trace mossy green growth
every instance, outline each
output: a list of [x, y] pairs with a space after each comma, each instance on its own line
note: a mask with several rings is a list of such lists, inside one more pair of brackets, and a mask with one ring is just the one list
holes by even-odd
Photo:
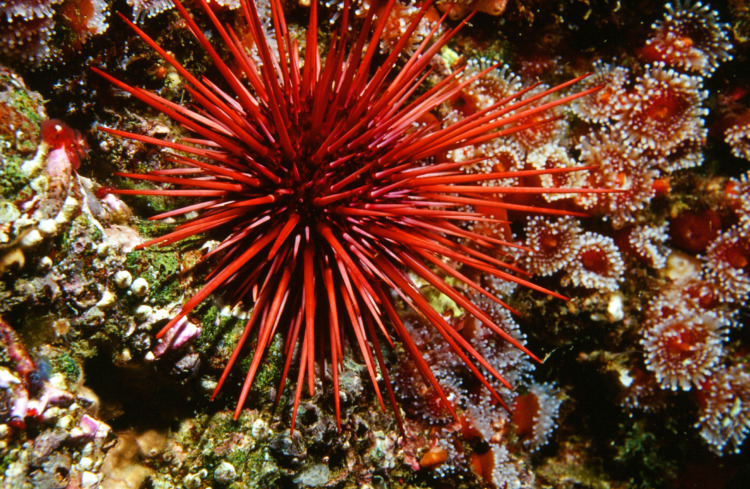
[[276, 465], [268, 460], [264, 450], [256, 450], [243, 453], [239, 450], [232, 452], [226, 460], [234, 466], [241, 479], [235, 481], [228, 486], [231, 489], [237, 489], [249, 487], [278, 487], [278, 482], [281, 474]]
[[[201, 334], [200, 340], [196, 343], [198, 350], [207, 357], [213, 358], [217, 367], [223, 368], [227, 360], [236, 346], [246, 325], [246, 320], [240, 320], [235, 317], [220, 315], [217, 306], [213, 305], [205, 307], [205, 312], [199, 309], [198, 313], [201, 317], [204, 328]], [[284, 338], [278, 333], [272, 340], [256, 373], [250, 395], [258, 399], [268, 399], [267, 393], [269, 389], [278, 387], [285, 360], [284, 350]], [[232, 374], [243, 378], [251, 365], [256, 345], [255, 338], [250, 338], [244, 347], [238, 364], [233, 367]]]
[[[174, 209], [180, 207], [179, 202], [188, 203], [186, 200], [162, 195], [135, 195], [129, 197], [128, 203], [143, 210], [144, 215], [148, 216], [163, 213]], [[151, 184], [124, 178], [116, 184], [118, 189], [129, 190], [154, 190], [155, 186]], [[148, 173], [154, 169], [144, 164], [136, 169], [136, 173]], [[195, 203], [191, 200], [189, 203]], [[169, 226], [170, 229], [174, 226]]]
[[660, 438], [655, 434], [647, 429], [642, 419], [631, 424], [625, 435], [623, 442], [618, 447], [614, 460], [626, 466], [625, 472], [630, 474], [629, 486], [635, 488], [647, 488], [654, 487], [654, 481], [664, 481], [672, 478], [676, 468], [673, 461], [663, 456], [660, 452]]
[[14, 155], [7, 155], [0, 151], [0, 196], [9, 197], [11, 201], [13, 197], [17, 197], [21, 189], [28, 183], [28, 179], [21, 170], [21, 166], [23, 163], [24, 159]]
[[4, 456], [0, 457], [0, 474], [5, 474], [7, 469], [9, 468], [12, 461], [9, 454]]
[[174, 229], [174, 225], [165, 223], [158, 221], [151, 221], [143, 219], [140, 219], [135, 222], [135, 226], [141, 236], [148, 238], [152, 238], [164, 235]]
[[[213, 355], [217, 350], [226, 349], [228, 354], [232, 344], [231, 340], [236, 341], [239, 337], [242, 325], [237, 322], [236, 318], [226, 315], [222, 315], [218, 306], [214, 303], [205, 301], [194, 310], [193, 314], [200, 319], [202, 326], [199, 340], [195, 344], [196, 349], [204, 356], [209, 357]], [[225, 357], [224, 352], [218, 352], [219, 356]]]
[[[285, 339], [279, 334], [275, 335], [266, 351], [264, 358], [259, 367], [254, 379], [251, 391], [253, 394], [257, 395], [259, 399], [265, 399], [269, 398], [265, 394], [271, 387], [276, 388], [280, 380], [285, 360], [285, 356], [283, 352]], [[251, 348], [248, 355], [241, 361], [239, 369], [243, 372], [247, 372], [252, 362], [253, 354], [255, 349]]]
[[[236, 421], [232, 417], [232, 413], [228, 411], [221, 411], [210, 417], [200, 416], [195, 420], [199, 423], [193, 433], [178, 433], [178, 441], [182, 444], [194, 447], [194, 454], [199, 455], [204, 465], [212, 472], [224, 461], [233, 465], [238, 475], [237, 479], [226, 487], [234, 488], [247, 487], [276, 487], [280, 474], [278, 466], [269, 458], [265, 444], [253, 439], [251, 435], [253, 424], [257, 417], [245, 410]], [[199, 438], [195, 439], [196, 434]]]
[[[83, 259], [93, 258], [96, 254], [96, 247], [93, 245], [102, 241], [103, 235], [99, 228], [93, 225], [85, 213], [81, 213], [72, 222], [67, 232], [59, 234], [56, 240], [56, 248], [60, 250], [62, 255], [67, 255], [69, 254], [78, 255]], [[85, 241], [85, 245], [82, 249], [70, 250], [75, 243], [80, 243]]]
[[[0, 126], [0, 140], [9, 144], [3, 144], [2, 148], [12, 148], [17, 152], [23, 154], [33, 154], [36, 150], [39, 139], [40, 125], [43, 118], [43, 99], [38, 93], [27, 90], [21, 81], [4, 69], [0, 69], [0, 118], [3, 122]], [[7, 161], [7, 155], [2, 155], [1, 161]], [[5, 165], [3, 165], [3, 174], [6, 170]]]
[[211, 433], [214, 435], [222, 435], [218, 438], [223, 441], [225, 435], [241, 432], [245, 434], [251, 433], [251, 426], [257, 417], [254, 411], [248, 410], [243, 410], [237, 419], [234, 419], [232, 411], [223, 411], [218, 413], [210, 419], [211, 423]]
[[71, 384], [75, 384], [80, 380], [81, 374], [81, 369], [73, 358], [68, 353], [63, 353], [51, 359], [51, 363], [55, 371], [63, 374], [68, 382]]
[[183, 296], [184, 288], [180, 280], [181, 262], [181, 252], [178, 248], [147, 248], [130, 252], [126, 259], [125, 265], [134, 277], [144, 278], [149, 284], [149, 295], [158, 304], [164, 304], [172, 302]]
[[212, 343], [219, 334], [226, 329], [226, 327], [231, 318], [227, 316], [221, 316], [219, 307], [215, 304], [211, 303], [209, 304], [201, 305], [195, 310], [195, 314], [200, 318], [203, 328], [201, 334], [201, 339], [210, 343]]

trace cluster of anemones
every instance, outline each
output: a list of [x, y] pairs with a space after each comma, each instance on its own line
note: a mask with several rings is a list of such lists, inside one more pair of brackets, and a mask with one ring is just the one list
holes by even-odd
[[[525, 130], [510, 136], [511, 140], [515, 141], [529, 153], [540, 147], [550, 143], [563, 144], [564, 137], [570, 127], [567, 119], [563, 117], [564, 113], [562, 109], [557, 108], [543, 113], [538, 113], [532, 116], [523, 118], [518, 122], [529, 127]], [[530, 94], [541, 93], [550, 87], [543, 84], [534, 84], [529, 91]], [[527, 168], [530, 163], [527, 158]]]
[[[536, 147], [527, 154], [526, 161], [528, 169], [545, 170], [557, 168], [565, 168], [572, 169], [579, 165], [562, 145], [552, 142]], [[587, 176], [581, 172], [567, 172], [565, 173], [544, 174], [536, 177], [539, 186], [547, 188], [586, 188]], [[575, 194], [569, 193], [551, 193], [542, 195], [544, 199], [549, 202], [561, 200], [571, 200], [575, 198]], [[594, 185], [587, 188], [602, 188]]]
[[[31, 62], [37, 64], [53, 56], [61, 49], [74, 49], [87, 41], [89, 37], [103, 33], [108, 27], [106, 20], [108, 13], [108, 6], [106, 0], [9, 0], [0, 5], [0, 55], [17, 62]], [[53, 48], [50, 44], [54, 31], [61, 28], [70, 33], [64, 46]]]
[[613, 239], [607, 236], [588, 231], [584, 232], [577, 220], [571, 217], [552, 219], [538, 216], [529, 219], [525, 228], [526, 244], [531, 251], [525, 257], [526, 269], [534, 274], [543, 275], [551, 275], [561, 270], [565, 271], [564, 283], [595, 290], [610, 291], [617, 290], [625, 269], [623, 258]]
[[[569, 210], [602, 216], [611, 222], [613, 233], [597, 228], [597, 233], [585, 231], [587, 225], [575, 217], [536, 216], [527, 220], [522, 244], [529, 249], [520, 260], [526, 270], [535, 275], [562, 273], [563, 283], [596, 291], [616, 291], [624, 271], [623, 255], [658, 271], [666, 282], [648, 302], [639, 329], [644, 361], [633, 367], [627, 388], [636, 398], [631, 402], [645, 409], [664, 401], [672, 390], [687, 391], [699, 398], [715, 398], [714, 402], [701, 402], [701, 433], [718, 452], [726, 445], [735, 449], [746, 435], [745, 424], [724, 419], [730, 409], [720, 399], [717, 386], [730, 384], [713, 380], [728, 365], [736, 364], [728, 340], [736, 329], [735, 313], [750, 291], [750, 245], [747, 237], [750, 205], [745, 178], [737, 184], [736, 223], [723, 230], [714, 213], [698, 209], [676, 210], [668, 221], [647, 219], [644, 211], [657, 195], [668, 195], [671, 174], [702, 164], [702, 148], [708, 135], [705, 123], [707, 92], [703, 89], [704, 81], [720, 63], [730, 58], [725, 29], [714, 12], [699, 4], [668, 5], [665, 19], [654, 25], [649, 47], [659, 46], [660, 57], [649, 57], [647, 49], [640, 54], [646, 63], [620, 66], [615, 61], [594, 63], [594, 75], [583, 83], [602, 87], [594, 96], [574, 102], [573, 110], [582, 123], [573, 127], [563, 117], [535, 126], [525, 136], [487, 143], [494, 146], [461, 155], [473, 171], [488, 172], [497, 169], [529, 170], [548, 167], [553, 159], [556, 166], [592, 166], [584, 175], [554, 175], [518, 179], [518, 183], [530, 182], [550, 189], [562, 186], [608, 188], [618, 192], [550, 196]], [[463, 114], [503, 97], [503, 89], [486, 83], [465, 90], [452, 109]], [[689, 56], [678, 58], [676, 48], [662, 48], [679, 31], [684, 46], [690, 47]], [[685, 27], [689, 21], [708, 28], [715, 41]], [[705, 265], [701, 266], [700, 258], [671, 250], [667, 243], [694, 254], [702, 252]], [[512, 201], [522, 205], [542, 200], [516, 195]], [[507, 67], [498, 72], [500, 80], [515, 80]], [[494, 154], [507, 153], [511, 141], [513, 158], [495, 159]], [[741, 149], [743, 134], [738, 124], [735, 146]], [[716, 434], [721, 426], [737, 428], [731, 433]], [[735, 390], [743, 377], [734, 376]], [[740, 419], [749, 407], [742, 403]]]
[[[642, 150], [636, 146], [610, 136], [606, 129], [592, 129], [590, 134], [581, 138], [576, 149], [570, 139], [561, 136], [570, 132], [570, 123], [559, 110], [520, 119], [520, 124], [530, 126], [521, 134], [514, 134], [507, 138], [489, 141], [475, 147], [463, 148], [451, 153], [451, 159], [464, 162], [466, 170], [477, 173], [504, 171], [529, 172], [500, 181], [485, 182], [491, 185], [515, 185], [546, 188], [551, 191], [540, 196], [518, 195], [502, 196], [505, 200], [521, 206], [554, 201], [573, 215], [577, 209], [606, 215], [619, 227], [633, 220], [635, 216], [655, 194], [653, 183], [659, 173], [649, 167]], [[529, 219], [526, 228], [524, 262], [526, 270], [533, 274], [550, 275], [560, 270], [565, 270], [565, 281], [573, 286], [596, 290], [613, 291], [617, 289], [624, 271], [623, 259], [613, 239], [598, 233], [584, 232], [573, 216], [556, 218], [536, 216]], [[485, 78], [470, 82], [452, 102], [446, 120], [457, 120], [487, 108], [522, 89], [523, 85], [519, 77], [504, 66], [489, 72]], [[498, 224], [487, 225], [480, 222], [472, 225], [473, 230], [512, 239], [511, 229]], [[552, 191], [556, 189], [581, 189], [585, 188], [617, 189], [614, 193]], [[469, 62], [469, 74], [491, 66], [490, 61]], [[551, 169], [575, 169], [584, 166], [588, 172], [567, 172], [536, 174]], [[613, 91], [620, 91], [624, 82], [624, 74], [611, 77], [617, 86]], [[590, 86], [600, 86], [611, 78], [597, 74], [593, 76], [600, 85], [585, 81]], [[532, 85], [524, 88], [531, 94], [542, 89], [541, 85]], [[600, 90], [591, 97], [599, 96]]]
[[[521, 77], [505, 65], [490, 69], [499, 64], [485, 58], [469, 60], [462, 76], [469, 83], [451, 102], [449, 111], [445, 116], [446, 120], [451, 121], [470, 116], [501, 102], [511, 100], [522, 91], [529, 97], [542, 93], [550, 87], [539, 83], [525, 87]], [[512, 143], [521, 147], [524, 152], [531, 152], [539, 147], [549, 143], [560, 142], [569, 127], [568, 122], [562, 117], [563, 111], [556, 107], [518, 119], [518, 124], [526, 126], [525, 130], [514, 133], [505, 138], [499, 138], [491, 143], [502, 145]], [[477, 73], [486, 72], [483, 77], [469, 82]], [[587, 83], [586, 88], [592, 88], [598, 86]], [[538, 106], [541, 102], [531, 104]]]
[[[667, 3], [664, 17], [652, 25], [652, 32], [644, 47], [639, 52], [640, 56], [648, 62], [655, 63], [696, 76], [682, 79], [681, 83], [694, 86], [700, 83], [700, 77], [709, 77], [721, 63], [732, 59], [728, 25], [720, 22], [718, 13], [699, 1], [685, 0], [679, 1], [674, 5]], [[691, 140], [683, 140], [678, 156], [672, 159], [672, 168], [678, 168], [699, 165], [694, 149], [701, 144], [694, 135]], [[743, 147], [747, 149], [747, 129], [740, 121], [729, 126], [725, 133], [726, 140], [737, 156], [743, 157]], [[706, 134], [701, 134], [698, 139], [703, 139]], [[694, 93], [695, 89], [688, 89]]]
[[[630, 392], [642, 388], [633, 404], [649, 407], [653, 399], [665, 399], [672, 389], [700, 394], [724, 366], [733, 364], [728, 339], [736, 327], [735, 312], [750, 291], [750, 245], [748, 241], [746, 181], [738, 182], [736, 224], [722, 229], [716, 213], [697, 209], [676, 209], [669, 219], [653, 220], [644, 212], [656, 197], [669, 195], [672, 173], [702, 165], [702, 149], [708, 136], [705, 81], [723, 61], [731, 59], [726, 26], [718, 22], [718, 15], [700, 3], [668, 4], [664, 19], [654, 24], [646, 48], [638, 52], [644, 63], [621, 65], [616, 61], [596, 61], [593, 75], [583, 83], [602, 88], [591, 97], [575, 101], [572, 108], [579, 121], [572, 126], [559, 108], [547, 122], [525, 120], [532, 128], [522, 135], [485, 143], [484, 147], [453, 155], [472, 171], [521, 170], [581, 166], [592, 167], [588, 173], [520, 177], [514, 183], [556, 188], [561, 186], [613, 189], [613, 193], [582, 193], [571, 195], [511, 196], [509, 201], [522, 205], [553, 199], [571, 212], [581, 211], [610, 220], [612, 232], [598, 228], [591, 233], [577, 217], [536, 216], [527, 221], [522, 242], [527, 249], [520, 260], [526, 270], [535, 275], [561, 274], [564, 284], [596, 291], [617, 291], [625, 269], [623, 255], [656, 270], [669, 282], [657, 290], [645, 309], [639, 331], [643, 348], [643, 363], [632, 368], [641, 372], [630, 381]], [[472, 83], [452, 104], [452, 111], [465, 116], [506, 96], [506, 87], [519, 79], [507, 67], [494, 72], [495, 82]], [[719, 403], [706, 403], [701, 423], [704, 435], [722, 423]], [[739, 122], [727, 130], [727, 138], [739, 156], [750, 139]], [[691, 253], [703, 253], [704, 267], [699, 258], [671, 250], [667, 243]], [[518, 239], [509, 229], [496, 226], [496, 232]], [[490, 65], [485, 61], [476, 70]], [[539, 88], [526, 85], [531, 92]], [[621, 312], [610, 317], [624, 317]], [[707, 413], [716, 411], [714, 419]]]
[[572, 217], [564, 217], [553, 219], [540, 216], [529, 217], [525, 230], [526, 238], [526, 244], [531, 251], [525, 259], [526, 270], [535, 275], [546, 276], [551, 275], [563, 269], [569, 265], [573, 257], [570, 251], [575, 248], [582, 231], [579, 221]]
[[[601, 124], [609, 133], [616, 134], [617, 144], [625, 144], [649, 160], [648, 165], [667, 173], [695, 166], [701, 162], [698, 150], [706, 136], [704, 120], [707, 111], [703, 105], [708, 93], [702, 89], [703, 79], [699, 76], [681, 73], [659, 62], [647, 66], [638, 74], [620, 67], [615, 67], [602, 63], [597, 66], [595, 76], [604, 83], [605, 98], [606, 103], [595, 104], [596, 100], [578, 103], [575, 107], [577, 114], [585, 120]], [[605, 144], [613, 136], [600, 136]], [[595, 132], [601, 130], [594, 125]]]
[[708, 93], [702, 89], [702, 77], [679, 73], [659, 62], [645, 68], [645, 72], [636, 79], [632, 90], [628, 91], [622, 110], [615, 117], [614, 130], [623, 132], [626, 140], [656, 156], [666, 159], [670, 162], [659, 164], [667, 171], [691, 166], [681, 158], [676, 162], [671, 162], [670, 156], [679, 154], [680, 148], [692, 141], [705, 139], [706, 132], [703, 118], [708, 112], [702, 105]]
[[566, 268], [567, 277], [572, 285], [595, 290], [611, 292], [617, 290], [625, 269], [621, 254], [612, 238], [593, 232], [584, 232], [579, 238], [577, 243], [570, 251], [572, 258]]
[[[565, 169], [581, 166], [572, 155], [563, 137], [570, 125], [557, 107], [519, 119], [517, 124], [524, 126], [525, 130], [472, 147], [461, 148], [448, 154], [453, 160], [466, 162], [463, 168], [467, 171], [482, 173], [544, 170], [552, 168]], [[519, 92], [534, 96], [547, 88], [539, 83], [525, 87], [520, 77], [505, 66], [493, 68], [493, 64], [489, 59], [470, 60], [462, 75], [467, 84], [450, 103], [443, 118], [449, 123], [473, 116], [505, 100], [511, 100]], [[557, 173], [533, 174], [517, 177], [510, 175], [506, 179], [487, 181], [488, 185], [506, 185], [539, 186], [550, 189], [583, 187], [584, 177], [581, 172], [563, 172]], [[538, 198], [522, 195], [507, 195], [504, 199], [526, 205], [563, 199], [569, 201], [573, 199], [574, 193], [551, 191]], [[476, 73], [487, 72], [482, 78], [475, 79]], [[598, 86], [588, 83], [587, 89]]]
[[[673, 244], [689, 253], [673, 252], [665, 268], [664, 276], [669, 282], [649, 303], [640, 328], [646, 369], [653, 373], [656, 383], [663, 389], [692, 391], [699, 407], [699, 418], [696, 424], [701, 435], [715, 452], [737, 451], [747, 435], [750, 424], [750, 378], [734, 343], [729, 340], [738, 328], [738, 314], [750, 294], [750, 213], [747, 175], [739, 179], [729, 181], [719, 206], [728, 210], [729, 214], [722, 217], [713, 209], [684, 211], [672, 219], [671, 239]], [[644, 386], [649, 380], [642, 378], [637, 382]]]
[[507, 65], [493, 69], [480, 78], [474, 79], [475, 75], [492, 67], [494, 64], [491, 60], [483, 58], [472, 58], [467, 63], [463, 75], [467, 80], [471, 80], [456, 97], [451, 103], [451, 112], [446, 117], [451, 118], [470, 116], [485, 108], [497, 103], [506, 98], [519, 92], [523, 87], [523, 81], [519, 76], [513, 73]]
[[638, 225], [631, 225], [616, 231], [614, 238], [615, 242], [622, 253], [634, 258], [640, 262], [655, 269], [662, 269], [666, 265], [669, 248], [665, 244], [668, 239], [667, 229], [670, 226], [666, 223], [655, 225], [646, 224]]
[[[447, 347], [435, 343], [427, 331], [410, 321], [407, 325], [417, 344], [458, 414], [458, 423], [440, 403], [438, 397], [418, 375], [411, 359], [404, 359], [394, 375], [395, 389], [407, 411], [407, 418], [425, 422], [432, 427], [431, 447], [419, 460], [419, 467], [433, 470], [439, 477], [472, 466], [476, 473], [495, 487], [510, 487], [528, 467], [519, 453], [520, 447], [531, 453], [546, 444], [555, 428], [559, 409], [563, 399], [561, 394], [552, 384], [535, 382], [532, 377], [533, 364], [526, 355], [497, 338], [491, 330], [474, 320], [463, 315], [448, 304], [443, 304], [444, 316], [451, 317], [454, 324], [516, 389], [512, 392], [504, 391], [503, 401], [511, 411], [506, 411], [484, 390], [477, 389], [476, 383], [469, 378], [465, 364]], [[524, 342], [524, 336], [508, 309], [486, 297], [476, 297], [476, 303], [488, 312], [493, 320], [502, 326], [519, 341]], [[459, 431], [465, 441], [482, 441], [488, 445], [487, 451], [468, 453], [455, 435]], [[442, 300], [436, 296], [433, 301]]]
[[600, 86], [601, 88], [597, 93], [583, 100], [577, 100], [572, 105], [577, 116], [589, 123], [600, 124], [606, 124], [617, 114], [623, 110], [627, 90], [626, 85], [629, 80], [630, 73], [629, 69], [598, 60], [594, 64], [593, 74], [583, 83], [589, 87]]
[[652, 25], [652, 33], [641, 53], [644, 58], [653, 62], [661, 62], [679, 69], [704, 75], [711, 74], [721, 62], [731, 59], [730, 51], [732, 47], [727, 32], [729, 26], [719, 21], [718, 13], [699, 1], [694, 3], [690, 0], [678, 1], [674, 7], [671, 3], [666, 4], [666, 11], [664, 17]]
[[617, 193], [594, 193], [575, 196], [576, 205], [593, 215], [599, 215], [611, 220], [615, 229], [638, 224], [638, 216], [660, 192], [668, 191], [668, 177], [671, 172], [700, 165], [701, 161], [700, 147], [706, 136], [704, 121], [706, 110], [702, 104], [707, 95], [701, 88], [702, 80], [698, 77], [679, 73], [659, 63], [646, 67], [639, 76], [629, 69], [598, 62], [594, 77], [603, 84], [599, 101], [594, 97], [586, 101], [579, 101], [574, 107], [575, 113], [588, 124], [588, 130], [579, 140], [576, 149], [580, 163], [596, 167], [585, 176], [584, 185], [617, 190]]
[[[521, 119], [518, 123], [529, 126], [526, 130], [486, 144], [493, 147], [474, 152], [462, 148], [464, 154], [451, 156], [470, 162], [467, 166], [471, 171], [524, 170], [586, 166], [592, 168], [586, 173], [565, 173], [525, 177], [516, 183], [536, 185], [551, 189], [561, 187], [613, 189], [614, 193], [545, 194], [540, 198], [532, 196], [510, 196], [511, 201], [521, 204], [532, 204], [540, 200], [559, 201], [570, 209], [603, 216], [619, 228], [637, 223], [637, 216], [660, 191], [668, 190], [665, 178], [671, 172], [699, 165], [701, 161], [700, 148], [706, 136], [703, 81], [701, 77], [678, 72], [660, 62], [640, 68], [627, 68], [600, 61], [594, 64], [594, 73], [584, 84], [602, 88], [591, 97], [576, 101], [573, 107], [574, 112], [584, 123], [573, 128], [562, 109], [558, 108]], [[446, 117], [449, 121], [471, 115], [521, 89], [520, 79], [507, 68], [492, 70], [486, 77], [469, 83], [452, 102]], [[491, 66], [487, 60], [469, 63], [466, 76]], [[544, 90], [543, 84], [524, 87], [531, 94]], [[513, 156], [498, 162], [492, 155], [503, 152]]]
[[[654, 24], [647, 48], [639, 52], [647, 65], [618, 66], [615, 62], [596, 62], [593, 76], [584, 83], [603, 85], [602, 89], [593, 97], [577, 101], [573, 106], [575, 112], [590, 128], [577, 147], [581, 164], [599, 165], [587, 176], [589, 185], [622, 190], [615, 194], [583, 194], [576, 197], [577, 203], [588, 212], [610, 218], [618, 228], [637, 223], [637, 216], [659, 191], [668, 191], [668, 177], [672, 172], [697, 166], [702, 163], [701, 149], [707, 136], [705, 124], [707, 92], [703, 89], [704, 77], [710, 75], [720, 63], [731, 58], [725, 25], [719, 23], [717, 14], [701, 4], [687, 4], [668, 5], [664, 19]], [[733, 141], [743, 140], [741, 125], [732, 134]], [[681, 56], [680, 46], [686, 50]]]

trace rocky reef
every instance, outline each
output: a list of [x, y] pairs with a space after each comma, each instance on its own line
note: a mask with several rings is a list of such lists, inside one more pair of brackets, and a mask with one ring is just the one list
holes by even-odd
[[[142, 189], [150, 186], [114, 174], [170, 169], [169, 155], [147, 144], [96, 130], [99, 125], [171, 141], [191, 136], [183, 126], [134, 99], [88, 69], [91, 65], [177, 104], [189, 104], [190, 95], [177, 72], [131, 31], [115, 12], [133, 20], [193, 73], [210, 77], [217, 70], [169, 2], [132, 0], [7, 0], [0, 9], [0, 486], [16, 488], [419, 487], [567, 488], [737, 488], [750, 478], [750, 364], [747, 299], [750, 292], [750, 86], [746, 70], [750, 41], [750, 9], [745, 2], [660, 2], [439, 0], [413, 34], [413, 50], [427, 32], [453, 27], [473, 11], [478, 11], [451, 42], [431, 60], [433, 84], [463, 65], [462, 81], [488, 69], [435, 111], [435, 119], [448, 122], [471, 117], [525, 89], [531, 95], [587, 72], [592, 74], [566, 93], [599, 86], [594, 94], [519, 121], [527, 130], [446, 154], [468, 173], [507, 172], [507, 177], [486, 184], [573, 189], [569, 192], [498, 196], [511, 205], [553, 207], [562, 213], [533, 215], [510, 209], [495, 222], [466, 223], [471, 232], [512, 242], [500, 258], [537, 285], [566, 296], [566, 301], [493, 276], [470, 277], [504, 302], [505, 306], [472, 290], [463, 291], [514, 339], [544, 360], [538, 363], [501, 338], [430, 284], [411, 277], [433, 306], [512, 386], [492, 381], [501, 398], [492, 398], [458, 357], [407, 306], [398, 311], [418, 350], [437, 378], [456, 415], [450, 413], [403, 345], [382, 349], [404, 424], [401, 431], [391, 411], [379, 409], [364, 360], [349, 348], [339, 380], [340, 431], [332, 391], [318, 382], [314, 395], [302, 397], [294, 430], [290, 430], [293, 394], [278, 390], [287, 352], [283, 341], [274, 339], [237, 420], [232, 414], [250, 358], [241, 357], [217, 399], [210, 399], [253, 306], [233, 304], [219, 294], [208, 298], [158, 340], [156, 334], [200, 287], [216, 262], [203, 258], [219, 244], [210, 234], [157, 247], [137, 246], [174, 228], [180, 219], [148, 220], [174, 208], [181, 197], [116, 195], [111, 189]], [[387, 55], [417, 9], [411, 2], [399, 0], [377, 55]], [[211, 2], [216, 15], [252, 43], [236, 1]], [[303, 42], [309, 2], [285, 1], [291, 36]], [[327, 45], [343, 5], [332, 1], [320, 6], [320, 45]], [[535, 171], [576, 167], [586, 170], [540, 175]], [[365, 3], [352, 1], [355, 23]]]

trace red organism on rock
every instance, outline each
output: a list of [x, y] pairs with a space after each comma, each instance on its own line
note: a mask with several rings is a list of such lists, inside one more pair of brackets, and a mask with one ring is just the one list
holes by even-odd
[[79, 169], [81, 160], [85, 157], [89, 147], [79, 131], [68, 126], [63, 122], [57, 119], [50, 119], [42, 122], [40, 133], [42, 141], [48, 145], [52, 149], [57, 149], [64, 148], [67, 156], [74, 169]]
[[721, 220], [719, 214], [715, 210], [710, 209], [699, 212], [691, 210], [684, 211], [674, 218], [670, 219], [670, 236], [673, 244], [689, 252], [698, 253], [705, 251], [706, 247], [715, 239], [721, 230]]

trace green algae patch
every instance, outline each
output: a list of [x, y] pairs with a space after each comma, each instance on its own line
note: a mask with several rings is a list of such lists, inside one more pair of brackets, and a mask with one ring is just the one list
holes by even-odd
[[[225, 368], [227, 359], [231, 356], [244, 330], [247, 320], [221, 314], [216, 305], [210, 305], [198, 310], [197, 314], [201, 319], [204, 327], [196, 347], [200, 353], [206, 357], [210, 369], [220, 372]], [[249, 395], [256, 399], [267, 399], [269, 389], [278, 387], [285, 358], [283, 351], [284, 347], [284, 338], [278, 333], [271, 341], [269, 346], [258, 369]], [[230, 379], [243, 379], [251, 365], [256, 343], [255, 338], [251, 337], [247, 341], [237, 365], [233, 367]], [[233, 382], [229, 379], [228, 384]]]
[[[262, 361], [255, 376], [250, 392], [259, 399], [267, 398], [266, 393], [272, 388], [277, 388], [281, 377], [285, 360], [284, 349], [285, 338], [281, 334], [276, 334], [267, 348]], [[250, 353], [243, 358], [238, 369], [244, 375], [249, 370], [255, 351], [255, 343], [253, 342], [252, 348], [247, 349]], [[283, 393], [287, 393], [285, 388]]]
[[80, 380], [81, 374], [81, 369], [73, 358], [68, 353], [63, 353], [51, 359], [50, 360], [54, 370], [63, 374], [68, 382], [72, 384], [76, 383]]
[[127, 255], [125, 266], [134, 276], [143, 278], [149, 283], [149, 295], [158, 305], [172, 302], [181, 298], [185, 291], [181, 273], [181, 252], [173, 248], [147, 248], [133, 251]]
[[[30, 91], [26, 88], [20, 78], [0, 67], [0, 118], [3, 122], [0, 126], [0, 139], [4, 144], [0, 145], [1, 148], [9, 148], [18, 153], [26, 155], [33, 154], [37, 148], [41, 121], [46, 118], [43, 107], [43, 99], [38, 93]], [[3, 163], [3, 172], [7, 169]], [[0, 158], [0, 162], [5, 161], [5, 158]]]
[[[662, 444], [664, 434], [658, 435], [647, 429], [645, 420], [638, 420], [628, 427], [623, 440], [616, 448], [617, 452], [614, 458], [615, 461], [625, 466], [624, 473], [632, 474], [628, 487], [646, 489], [657, 485], [655, 481], [664, 481], [674, 478], [676, 469], [674, 461], [664, 456]], [[669, 421], [666, 425], [667, 430], [671, 431]], [[674, 432], [665, 436], [679, 436]]]
[[68, 231], [59, 234], [56, 238], [56, 247], [63, 255], [77, 255], [81, 257], [88, 267], [96, 255], [96, 244], [101, 242], [103, 237], [101, 230], [93, 224], [86, 214], [81, 213], [71, 223]]
[[0, 149], [0, 195], [8, 197], [17, 197], [17, 193], [28, 183], [28, 179], [21, 170], [24, 160], [16, 156], [6, 156]]
[[[184, 446], [192, 447], [189, 457], [196, 457], [209, 473], [213, 473], [224, 462], [231, 464], [236, 471], [236, 479], [221, 487], [237, 488], [246, 487], [279, 487], [278, 481], [283, 475], [281, 469], [269, 455], [264, 443], [270, 434], [265, 420], [257, 415], [257, 412], [245, 410], [236, 421], [230, 411], [221, 411], [209, 416], [202, 415], [190, 422], [185, 422], [176, 436], [177, 442]], [[259, 424], [267, 428], [259, 432], [255, 427]], [[188, 462], [183, 466], [191, 466]]]
[[197, 346], [199, 351], [205, 353], [207, 348], [211, 347], [214, 343], [226, 330], [231, 320], [230, 317], [221, 315], [219, 307], [214, 303], [200, 305], [194, 310], [194, 314], [199, 317], [202, 325], [202, 329], [199, 342]]

